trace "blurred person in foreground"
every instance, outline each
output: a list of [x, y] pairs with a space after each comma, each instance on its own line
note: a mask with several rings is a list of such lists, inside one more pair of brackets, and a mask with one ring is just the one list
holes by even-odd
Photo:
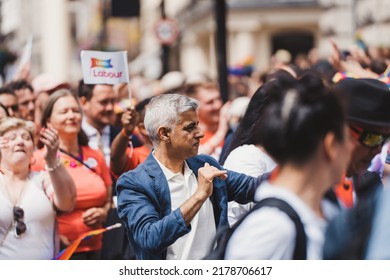
[[[377, 260], [390, 260], [390, 250], [389, 246], [390, 230], [389, 218], [390, 204], [390, 200], [389, 175], [387, 175], [385, 189], [378, 199], [372, 221], [372, 228], [368, 236], [367, 241], [367, 247], [364, 252], [364, 259]], [[390, 165], [390, 158], [386, 163], [386, 165]]]
[[[276, 167], [276, 162], [267, 152], [261, 144], [257, 135], [256, 128], [264, 121], [264, 117], [267, 107], [273, 96], [278, 94], [289, 81], [291, 84], [296, 80], [291, 76], [286, 77], [282, 76], [279, 78], [266, 83], [258, 89], [252, 97], [244, 116], [239, 124], [238, 128], [233, 135], [233, 138], [228, 149], [227, 149], [225, 158], [219, 159], [224, 161], [223, 166], [227, 169], [253, 176], [258, 176], [271, 171]], [[253, 208], [254, 204], [250, 203], [244, 205], [231, 201], [228, 206], [229, 222], [231, 226], [234, 224], [251, 209]]]
[[39, 138], [43, 145], [42, 156], [46, 162], [46, 171], [35, 172], [30, 170], [31, 162], [35, 160], [33, 154], [34, 150], [33, 131], [34, 126], [21, 119], [9, 117], [0, 123], [1, 172], [0, 177], [0, 259], [53, 259], [58, 251], [58, 242], [56, 215], [70, 212], [74, 208], [76, 200], [76, 188], [73, 180], [62, 163], [57, 157], [59, 142], [57, 131], [52, 127], [41, 130]]
[[200, 140], [204, 135], [200, 128], [197, 113], [198, 104], [196, 100], [179, 94], [167, 94], [152, 98], [146, 109], [144, 124], [154, 148], [146, 160], [136, 168], [120, 176], [116, 185], [118, 196], [118, 210], [119, 216], [125, 223], [129, 239], [135, 250], [137, 259], [200, 259], [206, 256], [218, 229], [228, 225], [227, 214], [227, 202], [232, 199], [242, 203], [252, 202], [255, 190], [263, 178], [255, 178], [224, 170], [212, 157], [205, 155], [198, 155]]
[[[305, 255], [307, 259], [321, 259], [326, 225], [331, 218], [338, 213], [338, 208], [324, 198], [325, 193], [330, 189], [332, 185], [338, 182], [346, 168], [350, 157], [351, 145], [345, 119], [344, 109], [337, 95], [326, 87], [319, 78], [311, 75], [305, 75], [292, 84], [286, 84], [272, 96], [267, 107], [262, 121], [257, 123], [254, 129], [255, 135], [266, 151], [278, 164], [278, 170], [275, 177], [270, 182], [265, 182], [257, 189], [255, 197], [258, 202], [268, 198], [277, 198], [285, 202], [295, 210], [303, 225], [306, 236], [306, 248]], [[225, 259], [285, 259], [290, 260], [296, 258], [297, 232], [294, 223], [287, 214], [274, 207], [265, 206], [250, 213], [236, 229], [228, 242]]]

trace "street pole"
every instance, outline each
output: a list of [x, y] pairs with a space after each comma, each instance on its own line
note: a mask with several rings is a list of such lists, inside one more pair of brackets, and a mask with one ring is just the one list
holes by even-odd
[[[161, 52], [162, 70], [161, 77], [167, 73], [168, 73], [169, 69], [169, 59], [170, 49], [168, 44], [161, 44]], [[161, 15], [162, 19], [166, 19], [165, 6], [165, 0], [161, 0], [160, 8], [161, 12]]]
[[351, 12], [351, 20], [352, 18], [351, 27], [351, 38], [355, 38], [357, 29], [356, 8], [356, 0], [351, 0], [351, 4], [350, 8]]
[[226, 5], [225, 0], [215, 0], [215, 6], [214, 6], [216, 21], [216, 28], [217, 26], [216, 35], [217, 49], [216, 49], [218, 69], [218, 78], [220, 90], [221, 98], [224, 103], [228, 101], [229, 94], [228, 93], [228, 79], [227, 81], [228, 73], [227, 69], [226, 48]]
[[110, 2], [109, 2], [106, 0], [102, 0], [101, 5], [102, 3], [102, 27], [99, 39], [99, 46], [100, 50], [105, 51], [106, 51], [108, 46], [107, 41], [107, 22], [110, 15], [109, 14], [110, 11], [109, 6]]

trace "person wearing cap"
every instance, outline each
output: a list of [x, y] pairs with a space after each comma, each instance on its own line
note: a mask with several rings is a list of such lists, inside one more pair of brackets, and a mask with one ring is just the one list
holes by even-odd
[[[344, 179], [334, 189], [337, 199], [342, 206], [349, 208], [356, 204], [358, 200], [366, 199], [371, 194], [375, 193], [376, 189], [382, 185], [379, 174], [367, 171], [372, 160], [377, 154], [381, 152], [382, 147], [390, 136], [390, 91], [386, 84], [376, 79], [365, 78], [363, 79], [345, 79], [340, 81], [334, 85], [334, 89], [345, 98], [347, 113], [348, 124], [353, 144], [353, 148], [351, 158]], [[369, 180], [370, 184], [366, 184]]]
[[[382, 239], [384, 235], [377, 235], [382, 224], [375, 222], [375, 215], [381, 208], [377, 202], [382, 200], [383, 183], [378, 173], [367, 171], [372, 159], [378, 154], [389, 137], [390, 133], [390, 91], [386, 84], [376, 79], [364, 78], [359, 79], [344, 79], [335, 84], [335, 89], [346, 98], [347, 114], [349, 128], [353, 147], [350, 161], [344, 178], [334, 189], [334, 193], [328, 193], [328, 199], [335, 193], [339, 203], [344, 206], [337, 217], [330, 222], [325, 235], [325, 240], [323, 248], [323, 259], [361, 259], [378, 257], [376, 249], [370, 249], [370, 246], [378, 248], [378, 244], [389, 244], [388, 239]], [[369, 240], [377, 244], [367, 246]], [[385, 212], [386, 217], [388, 221], [388, 212]], [[381, 241], [375, 240], [378, 236]]]

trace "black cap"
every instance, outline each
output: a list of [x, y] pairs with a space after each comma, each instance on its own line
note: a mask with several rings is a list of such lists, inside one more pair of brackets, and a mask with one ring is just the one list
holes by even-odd
[[355, 121], [364, 124], [383, 127], [390, 127], [390, 90], [386, 84], [376, 79], [363, 78], [361, 79], [343, 79], [334, 85], [335, 91], [345, 97], [346, 100], [347, 116], [348, 121]]

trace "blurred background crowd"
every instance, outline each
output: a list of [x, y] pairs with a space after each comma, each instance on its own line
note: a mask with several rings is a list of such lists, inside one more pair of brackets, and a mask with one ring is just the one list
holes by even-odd
[[[58, 147], [53, 147], [52, 158], [58, 148], [62, 162], [76, 183], [77, 199], [74, 211], [60, 217], [61, 246], [65, 246], [88, 229], [119, 222], [115, 208], [115, 180], [124, 172], [134, 168], [145, 160], [152, 147], [143, 123], [145, 108], [152, 97], [168, 93], [181, 93], [199, 101], [199, 125], [205, 134], [200, 143], [199, 153], [209, 154], [226, 167], [234, 169], [236, 158], [228, 158], [230, 152], [243, 144], [255, 144], [250, 138], [250, 130], [241, 127], [245, 143], [235, 139], [236, 147], [228, 145], [258, 88], [276, 77], [288, 76], [295, 78], [308, 71], [318, 75], [328, 86], [345, 78], [374, 78], [390, 84], [390, 38], [387, 34], [390, 28], [390, 2], [385, 0], [230, 0], [222, 1], [200, 0], [32, 0], [0, 0], [0, 91], [1, 117], [17, 117], [34, 123], [37, 134], [30, 134], [33, 139], [43, 133], [41, 128], [50, 128], [58, 133]], [[83, 83], [80, 58], [80, 50], [127, 51], [130, 83], [113, 85], [87, 85]], [[135, 257], [123, 231], [120, 237], [107, 235], [92, 239], [77, 250], [81, 259], [114, 259]], [[370, 167], [382, 175], [386, 171], [387, 142], [383, 146], [383, 154], [378, 153]], [[236, 170], [254, 176], [258, 176], [273, 169], [277, 163], [261, 153], [264, 164], [260, 173], [249, 170]], [[38, 171], [46, 168], [41, 144], [34, 153], [33, 169]], [[221, 61], [225, 63], [226, 85], [221, 84]], [[80, 223], [80, 216], [84, 224], [80, 232], [72, 232], [72, 227]], [[240, 206], [230, 205], [235, 217], [240, 216]], [[53, 171], [60, 165], [52, 161], [47, 171]], [[76, 172], [86, 161], [89, 171]], [[218, 18], [218, 11], [226, 8], [226, 17]], [[250, 126], [255, 122], [248, 117], [242, 124]], [[92, 182], [99, 190], [90, 192], [88, 186]], [[65, 114], [72, 121], [66, 122], [62, 118]], [[226, 36], [216, 36], [223, 29]], [[248, 158], [254, 155], [248, 150]], [[128, 110], [131, 104], [135, 110]], [[374, 167], [377, 160], [380, 167]]]

